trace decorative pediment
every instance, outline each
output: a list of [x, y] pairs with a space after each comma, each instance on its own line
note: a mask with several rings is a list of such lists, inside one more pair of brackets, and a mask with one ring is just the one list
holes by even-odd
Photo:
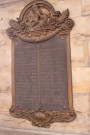
[[59, 12], [61, 11], [55, 11], [51, 4], [49, 2], [42, 0], [36, 0], [30, 3], [26, 6], [25, 7], [22, 11], [19, 18], [18, 17], [17, 21], [13, 20], [10, 20], [9, 25], [10, 23], [11, 28], [7, 29], [7, 33], [9, 37], [13, 40], [20, 39], [24, 41], [31, 42], [41, 42], [49, 39], [53, 37], [57, 34], [68, 34], [72, 28], [74, 24], [74, 23], [69, 17], [69, 11], [68, 9], [61, 13]]

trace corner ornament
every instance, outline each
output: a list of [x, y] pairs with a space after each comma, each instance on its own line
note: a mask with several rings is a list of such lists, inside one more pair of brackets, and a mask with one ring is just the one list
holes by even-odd
[[9, 25], [10, 23], [11, 28], [7, 29], [7, 33], [10, 38], [10, 39], [15, 40], [20, 39], [27, 42], [40, 42], [45, 41], [53, 37], [57, 34], [68, 34], [72, 28], [74, 24], [73, 19], [72, 21], [69, 17], [69, 11], [68, 9], [61, 13], [59, 12], [61, 11], [55, 11], [51, 4], [49, 2], [42, 0], [36, 0], [25, 6], [25, 7], [22, 11], [19, 18], [17, 18], [17, 21], [13, 20], [10, 20]]

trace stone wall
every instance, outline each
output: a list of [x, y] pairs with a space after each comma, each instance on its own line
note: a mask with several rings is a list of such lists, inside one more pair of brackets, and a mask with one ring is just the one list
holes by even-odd
[[71, 32], [70, 41], [71, 39], [71, 52], [72, 72], [73, 92], [74, 105], [74, 109], [75, 109], [77, 114], [77, 118], [72, 122], [68, 123], [53, 123], [49, 129], [43, 129], [35, 127], [33, 127], [29, 121], [21, 119], [17, 119], [10, 116], [9, 111], [9, 109], [11, 105], [12, 100], [11, 95], [11, 45], [11, 41], [6, 34], [6, 29], [10, 27], [8, 23], [10, 19], [13, 19], [18, 18], [20, 13], [24, 6], [30, 2], [32, 0], [0, 0], [0, 135], [2, 135], [1, 129], [2, 131], [5, 127], [6, 131], [7, 134], [12, 131], [16, 131], [15, 135], [19, 132], [23, 132], [24, 134], [25, 135], [25, 133], [29, 133], [30, 135], [35, 134], [42, 135], [46, 134], [49, 135], [65, 135], [63, 134], [70, 135], [70, 134], [89, 135], [90, 133], [90, 0], [47, 0], [54, 6], [55, 10], [58, 10], [62, 12], [62, 11], [68, 8], [70, 11], [70, 17], [75, 21], [75, 25]]

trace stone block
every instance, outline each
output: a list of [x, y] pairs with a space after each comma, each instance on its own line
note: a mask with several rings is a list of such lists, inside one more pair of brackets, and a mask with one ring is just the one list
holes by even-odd
[[84, 50], [84, 62], [87, 67], [89, 63], [89, 52], [88, 41], [86, 41], [88, 42], [84, 41], [84, 46], [83, 44]]
[[90, 0], [82, 0], [82, 15], [90, 15]]
[[21, 3], [9, 4], [9, 5], [8, 7], [8, 2], [4, 8], [3, 5], [1, 9], [0, 7], [0, 30], [5, 30], [10, 27], [9, 22], [10, 18], [11, 19], [17, 20], [15, 19], [18, 18], [21, 12], [24, 7], [25, 6], [23, 2], [19, 2]]
[[72, 30], [71, 31], [70, 36], [71, 34], [71, 39], [82, 40], [82, 41], [86, 40], [90, 40], [90, 17], [88, 16], [89, 17], [85, 17], [73, 18], [73, 19], [75, 23], [75, 24]]
[[82, 62], [84, 58], [83, 46], [83, 42], [81, 41], [75, 40], [71, 40], [70, 45], [71, 43], [71, 58], [73, 62], [76, 61], [81, 61]]
[[11, 50], [9, 49], [4, 50], [6, 49], [2, 50], [4, 49], [0, 50], [0, 64], [1, 70], [3, 70], [3, 66], [10, 66], [11, 64]]
[[89, 57], [89, 66], [90, 64], [90, 40], [88, 43], [88, 47]]
[[1, 72], [0, 73], [0, 92], [2, 93], [7, 92], [11, 90], [11, 72], [5, 71], [5, 70]]
[[0, 111], [1, 109], [0, 113], [4, 111], [2, 110], [6, 111], [6, 108], [8, 108], [7, 112], [8, 112], [11, 106], [12, 100], [11, 93], [7, 91], [2, 91], [4, 92], [0, 92]]
[[64, 10], [69, 9], [70, 13], [70, 17], [80, 17], [81, 15], [81, 0], [48, 0], [53, 6], [55, 9], [55, 10], [63, 12]]
[[72, 71], [72, 80], [73, 92], [90, 92], [90, 68], [89, 67], [85, 67], [79, 68], [80, 67], [76, 68], [73, 68]]
[[77, 114], [78, 113], [84, 113], [82, 112], [86, 113], [84, 112], [90, 112], [90, 93], [85, 92], [83, 93], [76, 92], [75, 94], [74, 92], [74, 101], [73, 99], [74, 108]]
[[6, 32], [6, 30], [2, 30], [4, 31], [0, 31], [0, 50], [6, 49], [4, 50], [11, 49], [11, 41], [7, 35]]

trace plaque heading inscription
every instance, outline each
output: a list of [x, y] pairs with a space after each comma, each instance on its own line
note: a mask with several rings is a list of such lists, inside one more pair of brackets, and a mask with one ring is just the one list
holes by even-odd
[[34, 0], [34, 1], [25, 6], [21, 13], [19, 18], [17, 18], [17, 21], [11, 19], [9, 23], [11, 27], [6, 30], [8, 35], [12, 41], [12, 91], [13, 89], [12, 96], [12, 106], [10, 110], [11, 115], [17, 118], [22, 118], [27, 119], [31, 121], [33, 125], [40, 127], [50, 127], [50, 124], [54, 122], [67, 122], [71, 121], [75, 119], [76, 115], [73, 109], [72, 92], [71, 66], [70, 61], [70, 45], [69, 40], [70, 36], [69, 35], [74, 23], [69, 17], [69, 11], [68, 9], [61, 13], [60, 11], [55, 11], [51, 4], [49, 2], [42, 0]]

